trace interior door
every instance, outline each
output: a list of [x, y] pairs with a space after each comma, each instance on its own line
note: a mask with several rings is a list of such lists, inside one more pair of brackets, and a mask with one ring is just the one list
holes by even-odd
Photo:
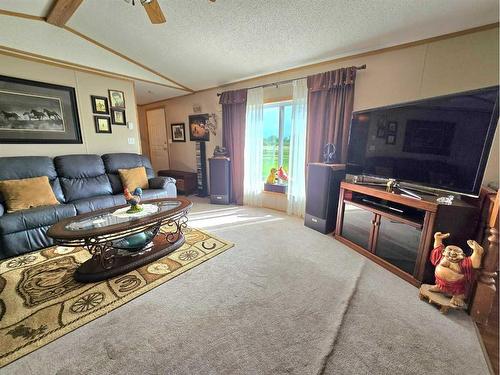
[[161, 170], [170, 169], [169, 159], [168, 144], [167, 127], [164, 108], [159, 108], [157, 109], [147, 110], [146, 115], [148, 130], [151, 162], [155, 171]]

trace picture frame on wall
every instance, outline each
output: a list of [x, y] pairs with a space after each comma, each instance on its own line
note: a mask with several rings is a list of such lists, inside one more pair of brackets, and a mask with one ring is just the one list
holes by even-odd
[[377, 132], [376, 134], [377, 138], [385, 138], [386, 134], [386, 124], [384, 120], [385, 119], [379, 119], [377, 123]]
[[125, 110], [123, 109], [111, 109], [111, 118], [112, 124], [117, 125], [126, 125], [126, 117]]
[[209, 120], [209, 114], [201, 114], [199, 115], [189, 115], [189, 125], [190, 141], [206, 142], [210, 140], [210, 132], [208, 128], [207, 124]]
[[398, 124], [396, 121], [391, 121], [389, 122], [388, 123], [388, 131], [392, 133], [396, 133], [397, 132], [397, 128]]
[[95, 125], [96, 133], [112, 133], [110, 118], [106, 116], [94, 116], [94, 121]]
[[82, 138], [75, 91], [73, 87], [58, 85], [6, 76], [0, 76], [0, 143], [38, 144], [43, 143], [47, 144], [82, 143]]
[[174, 123], [176, 124], [171, 124], [171, 128], [172, 140], [174, 142], [186, 142], [185, 128], [185, 124], [183, 123]]
[[385, 125], [381, 126], [379, 125], [377, 128], [377, 138], [385, 138], [386, 133], [386, 129]]
[[102, 114], [109, 115], [109, 111], [108, 100], [106, 97], [91, 95], [91, 100], [93, 113], [96, 114]]
[[124, 94], [122, 91], [110, 89], [109, 88], [108, 93], [111, 108], [120, 108], [125, 109], [125, 103]]
[[396, 135], [394, 134], [388, 134], [386, 140], [386, 144], [392, 145], [396, 144]]

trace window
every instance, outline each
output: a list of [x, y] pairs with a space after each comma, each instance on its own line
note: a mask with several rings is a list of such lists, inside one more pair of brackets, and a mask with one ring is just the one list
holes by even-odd
[[[263, 162], [262, 175], [263, 181], [266, 181], [272, 168], [278, 169], [281, 165], [287, 174], [288, 173], [289, 161], [289, 153], [292, 115], [292, 106], [289, 100], [284, 102], [280, 102], [268, 104], [264, 106], [263, 145]], [[286, 184], [286, 181], [278, 180], [280, 184]]]

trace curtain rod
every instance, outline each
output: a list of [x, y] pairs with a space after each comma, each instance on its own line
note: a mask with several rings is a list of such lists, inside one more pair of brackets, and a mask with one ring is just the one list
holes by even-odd
[[[293, 82], [295, 80], [307, 78], [307, 76], [303, 76], [305, 77], [301, 77], [287, 80], [279, 81], [271, 83], [260, 85], [255, 86], [247, 88], [247, 90], [256, 88], [261, 87], [265, 88], [266, 87], [276, 86], [285, 84]], [[363, 64], [363, 65], [355, 67], [353, 67], [357, 70], [362, 70], [366, 69], [366, 64]], [[217, 93], [217, 96], [221, 96], [221, 93]]]

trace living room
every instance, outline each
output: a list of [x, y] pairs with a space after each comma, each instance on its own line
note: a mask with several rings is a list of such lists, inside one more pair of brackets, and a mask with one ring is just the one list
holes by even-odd
[[498, 227], [500, 156], [498, 117], [499, 52], [499, 6], [496, 0], [407, 2], [376, 0], [362, 3], [317, 1], [278, 2], [139, 0], [51, 0], [21, 1], [7, 0], [0, 3], [0, 251], [0, 373], [313, 374], [455, 373], [498, 374]]

